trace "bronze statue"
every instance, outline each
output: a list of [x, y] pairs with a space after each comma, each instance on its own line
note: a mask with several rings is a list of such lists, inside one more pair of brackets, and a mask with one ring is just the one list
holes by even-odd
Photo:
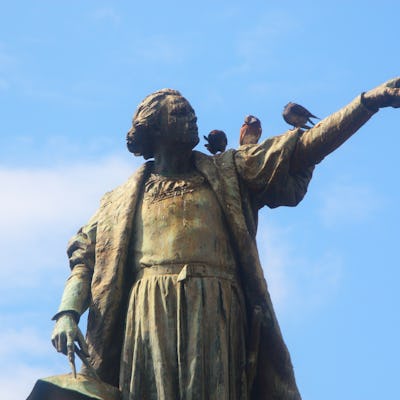
[[[123, 400], [189, 399], [200, 400], [297, 400], [301, 398], [296, 385], [292, 365], [275, 316], [256, 248], [257, 214], [261, 207], [296, 206], [305, 195], [315, 166], [353, 134], [382, 107], [400, 107], [400, 77], [359, 96], [349, 104], [308, 130], [295, 129], [257, 144], [247, 144], [211, 157], [193, 150], [199, 140], [195, 113], [189, 103], [178, 91], [166, 89], [151, 94], [138, 106], [127, 138], [129, 151], [149, 159], [127, 182], [104, 196], [99, 209], [89, 222], [71, 240], [68, 248], [71, 270], [57, 315], [52, 341], [58, 351], [71, 356], [78, 341], [100, 379], [120, 389]], [[78, 332], [77, 322], [84, 311], [89, 308], [86, 342]]]

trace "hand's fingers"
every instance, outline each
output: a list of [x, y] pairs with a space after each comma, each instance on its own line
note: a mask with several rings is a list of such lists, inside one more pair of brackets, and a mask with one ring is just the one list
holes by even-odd
[[56, 341], [56, 337], [54, 334], [51, 338], [51, 342], [54, 348], [55, 347], [57, 349]]
[[58, 352], [62, 352], [62, 341], [60, 337], [60, 336], [59, 334], [56, 338], [56, 345], [55, 345]]
[[66, 346], [68, 354], [68, 356], [71, 352], [74, 353], [74, 342], [76, 337], [75, 336], [73, 333], [74, 332], [68, 332], [66, 336]]
[[57, 351], [66, 354], [66, 347], [67, 341], [66, 336], [64, 332], [60, 332], [62, 333], [55, 335], [55, 336], [52, 341], [53, 344]]
[[76, 339], [80, 347], [80, 348], [87, 358], [88, 357], [89, 357], [88, 347], [85, 339], [80, 329], [78, 329], [77, 336], [77, 338]]

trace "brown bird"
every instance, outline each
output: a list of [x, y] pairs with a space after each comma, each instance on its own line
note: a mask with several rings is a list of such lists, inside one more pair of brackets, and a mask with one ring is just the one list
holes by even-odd
[[227, 138], [226, 133], [220, 130], [213, 130], [207, 135], [209, 136], [203, 136], [206, 141], [208, 142], [205, 146], [212, 154], [216, 154], [218, 152], [224, 152], [227, 146]]
[[304, 107], [298, 104], [291, 102], [289, 102], [284, 108], [282, 115], [284, 119], [287, 123], [291, 125], [295, 128], [299, 128], [310, 129], [311, 127], [305, 124], [308, 122], [313, 125], [315, 125], [311, 118], [315, 118], [320, 119], [314, 115]]
[[246, 116], [243, 124], [240, 130], [240, 145], [249, 144], [257, 144], [262, 132], [261, 124], [260, 120], [256, 117], [251, 115]]

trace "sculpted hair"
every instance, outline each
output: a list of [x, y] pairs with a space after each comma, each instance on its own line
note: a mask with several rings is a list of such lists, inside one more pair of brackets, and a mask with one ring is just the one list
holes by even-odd
[[160, 131], [160, 113], [168, 97], [173, 97], [183, 99], [185, 100], [179, 91], [171, 89], [161, 89], [149, 95], [139, 104], [133, 117], [132, 126], [131, 130], [127, 133], [127, 144], [128, 150], [137, 156], [143, 156], [145, 160], [154, 157], [153, 148], [153, 143], [155, 139], [156, 133]]

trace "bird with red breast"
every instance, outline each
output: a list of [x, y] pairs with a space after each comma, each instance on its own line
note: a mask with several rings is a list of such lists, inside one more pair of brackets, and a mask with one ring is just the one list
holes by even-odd
[[298, 128], [309, 129], [312, 128], [306, 124], [309, 123], [313, 126], [316, 124], [310, 119], [313, 118], [320, 119], [314, 115], [304, 107], [296, 103], [289, 102], [284, 108], [282, 115], [284, 119], [288, 124], [293, 126], [293, 128]]
[[205, 144], [205, 147], [214, 155], [218, 152], [224, 152], [227, 146], [227, 137], [224, 131], [220, 130], [213, 130], [207, 135], [209, 136], [203, 136], [204, 138], [208, 143]]
[[252, 115], [245, 116], [244, 122], [240, 130], [240, 145], [251, 144], [257, 144], [262, 132], [261, 124], [260, 120], [256, 117]]

